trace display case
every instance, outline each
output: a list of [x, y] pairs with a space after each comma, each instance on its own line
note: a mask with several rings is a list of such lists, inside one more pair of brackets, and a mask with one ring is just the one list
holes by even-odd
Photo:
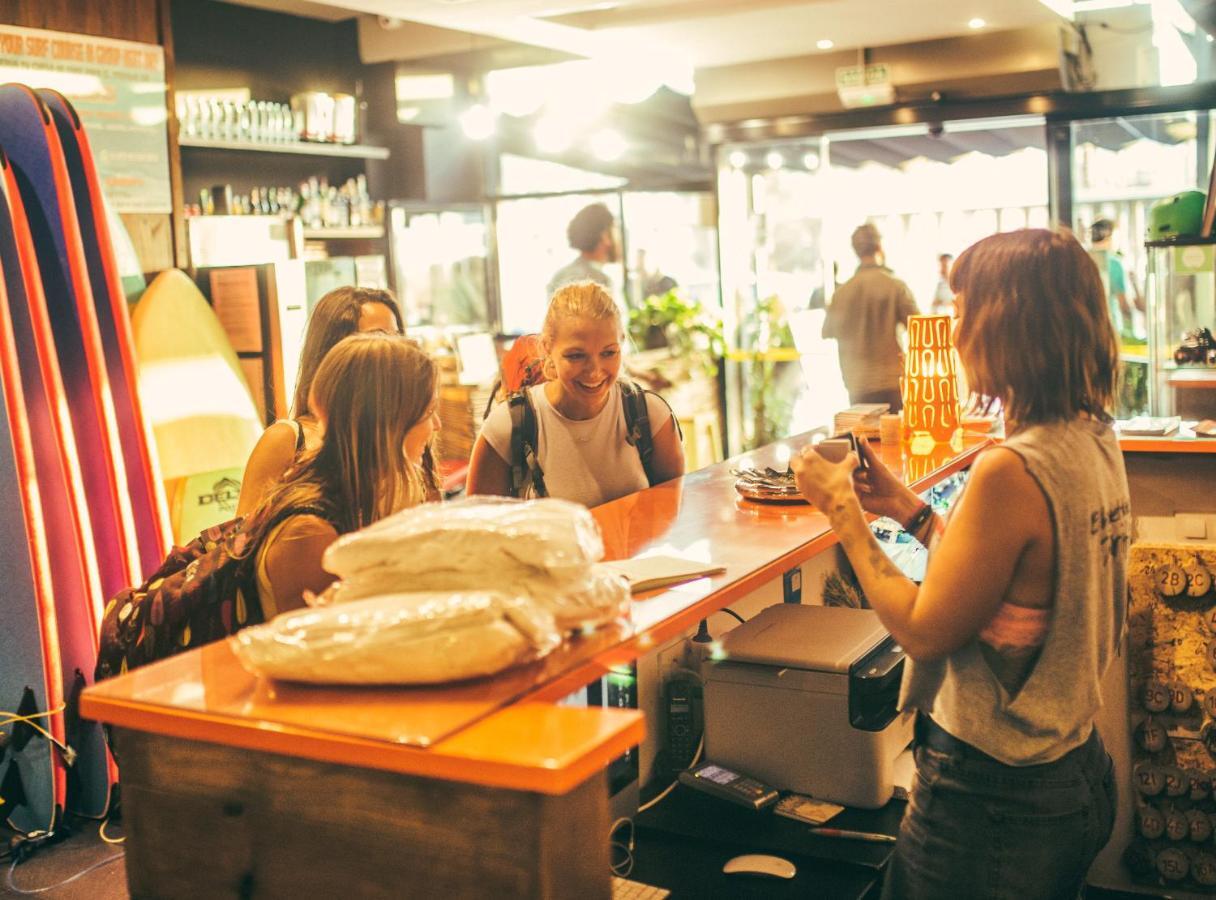
[[1149, 374], [1149, 403], [1151, 415], [1158, 416], [1177, 415], [1187, 419], [1216, 417], [1216, 341], [1212, 338], [1216, 325], [1216, 239], [1184, 238], [1169, 242], [1150, 242], [1146, 244], [1148, 266]]
[[480, 204], [433, 206], [392, 203], [388, 215], [393, 281], [405, 316], [407, 329], [429, 326], [456, 331], [494, 331], [497, 326], [497, 313], [488, 289], [487, 268], [490, 250], [487, 210]]

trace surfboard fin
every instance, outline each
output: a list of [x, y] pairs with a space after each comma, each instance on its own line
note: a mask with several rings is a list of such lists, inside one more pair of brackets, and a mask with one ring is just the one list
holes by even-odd
[[16, 760], [12, 758], [0, 783], [0, 821], [6, 820], [16, 808], [26, 804], [27, 797]]

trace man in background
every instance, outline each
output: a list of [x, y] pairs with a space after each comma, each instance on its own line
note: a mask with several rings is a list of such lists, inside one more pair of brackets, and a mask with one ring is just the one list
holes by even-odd
[[[1091, 249], [1101, 270], [1105, 271], [1107, 276], [1108, 306], [1117, 332], [1125, 339], [1135, 339], [1132, 306], [1127, 294], [1127, 277], [1121, 254], [1113, 249], [1114, 221], [1105, 217], [1095, 221], [1090, 229]], [[1143, 312], [1143, 302], [1137, 290], [1138, 305]], [[1104, 257], [1105, 263], [1103, 267], [1099, 254]]]
[[852, 233], [852, 245], [860, 263], [855, 275], [837, 290], [827, 310], [822, 333], [824, 338], [836, 338], [842, 373], [851, 404], [872, 403], [888, 403], [893, 412], [902, 408], [899, 380], [902, 373], [902, 351], [898, 331], [918, 309], [908, 286], [882, 264], [881, 236], [875, 226], [865, 223]]
[[949, 284], [949, 277], [950, 267], [954, 258], [952, 254], [943, 253], [938, 256], [939, 270], [939, 277], [931, 303], [931, 313], [935, 315], [954, 315], [954, 294]]
[[549, 297], [562, 286], [581, 281], [594, 281], [612, 292], [613, 286], [610, 278], [601, 268], [602, 264], [618, 262], [620, 252], [614, 216], [603, 203], [595, 203], [585, 207], [576, 214], [567, 226], [567, 236], [569, 245], [580, 253], [573, 261], [559, 269], [550, 280], [547, 286]]

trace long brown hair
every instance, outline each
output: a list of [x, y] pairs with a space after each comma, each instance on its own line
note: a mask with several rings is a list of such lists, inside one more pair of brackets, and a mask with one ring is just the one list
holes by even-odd
[[1001, 400], [1007, 416], [1015, 423], [1026, 424], [1073, 418], [1081, 413], [1105, 419], [1114, 399], [1119, 351], [1101, 278], [1095, 263], [1070, 232], [1041, 229], [1028, 229], [992, 235], [971, 246], [959, 256], [950, 275], [950, 288], [962, 298], [957, 341], [959, 355], [971, 388], [979, 394]]
[[312, 415], [309, 400], [309, 393], [320, 364], [329, 350], [344, 338], [357, 332], [363, 306], [370, 303], [382, 305], [390, 309], [397, 324], [398, 333], [404, 334], [404, 324], [398, 304], [391, 292], [377, 289], [343, 286], [326, 293], [316, 304], [310, 316], [301, 355], [292, 406], [292, 415], [296, 417]]
[[316, 373], [314, 394], [318, 412], [326, 421], [321, 447], [302, 456], [252, 515], [248, 527], [249, 547], [257, 547], [269, 526], [287, 510], [311, 508], [321, 511], [340, 533], [356, 530], [405, 507], [438, 495], [438, 481], [431, 454], [425, 454], [421, 468], [406, 459], [403, 448], [407, 432], [429, 414], [435, 398], [438, 374], [436, 364], [413, 342], [401, 336], [374, 332], [354, 334], [342, 340], [327, 354]]

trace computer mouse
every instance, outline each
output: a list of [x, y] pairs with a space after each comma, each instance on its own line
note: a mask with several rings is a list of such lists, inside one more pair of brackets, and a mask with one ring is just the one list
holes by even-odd
[[747, 854], [732, 858], [725, 863], [722, 871], [726, 874], [758, 875], [786, 879], [793, 879], [796, 874], [796, 867], [786, 859], [766, 854]]

